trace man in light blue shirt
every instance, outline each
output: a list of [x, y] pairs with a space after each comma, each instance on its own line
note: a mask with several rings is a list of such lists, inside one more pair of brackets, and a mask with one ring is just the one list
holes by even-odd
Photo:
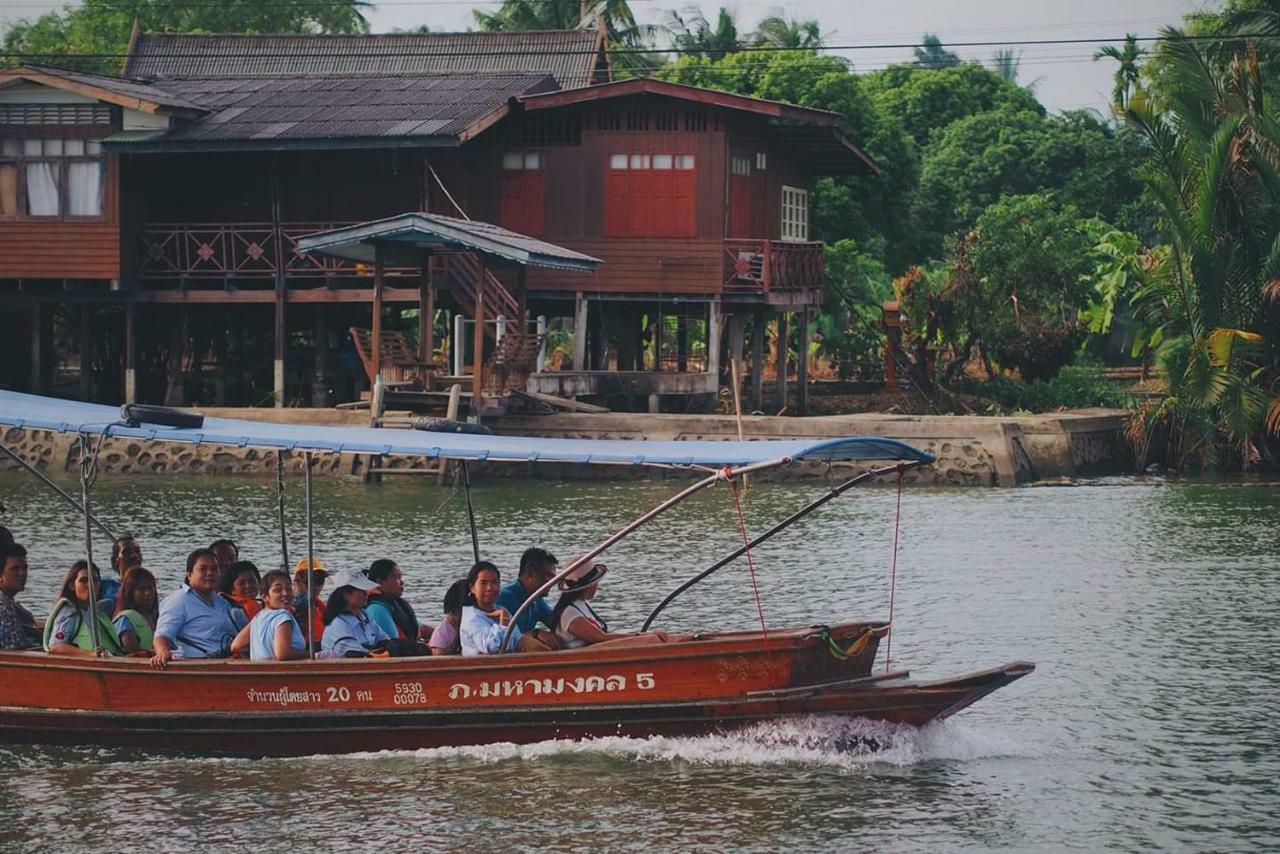
[[[554, 555], [542, 548], [531, 547], [523, 553], [517, 578], [502, 588], [496, 604], [514, 616], [523, 603], [542, 585], [553, 578], [556, 574], [558, 562]], [[554, 633], [553, 618], [553, 608], [546, 600], [545, 592], [517, 619], [516, 626], [520, 632], [535, 639], [548, 649], [560, 649], [560, 644]], [[546, 631], [535, 628], [539, 622], [546, 627]]]
[[186, 584], [165, 598], [160, 605], [154, 640], [154, 654], [151, 660], [152, 666], [163, 669], [172, 658], [219, 658], [228, 655], [231, 643], [238, 631], [232, 615], [232, 607], [217, 591], [219, 570], [216, 555], [208, 549], [197, 549], [188, 556]]

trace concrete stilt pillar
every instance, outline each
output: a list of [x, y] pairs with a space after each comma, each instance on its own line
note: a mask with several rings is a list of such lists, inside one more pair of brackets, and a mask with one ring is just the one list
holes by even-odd
[[778, 332], [777, 336], [776, 369], [777, 381], [775, 390], [774, 413], [781, 412], [787, 405], [787, 373], [789, 349], [789, 313], [784, 311], [778, 314], [777, 323]]
[[709, 303], [708, 312], [706, 349], [707, 355], [707, 370], [718, 377], [721, 363], [721, 346], [724, 321], [720, 299], [714, 299]]
[[132, 302], [127, 302], [124, 308], [124, 382], [123, 397], [125, 403], [137, 403], [137, 386], [136, 365], [137, 359], [136, 348], [136, 304]]
[[753, 312], [751, 351], [751, 385], [750, 406], [752, 410], [758, 411], [763, 409], [763, 382], [764, 348], [766, 333], [766, 315], [763, 309], [758, 309]]

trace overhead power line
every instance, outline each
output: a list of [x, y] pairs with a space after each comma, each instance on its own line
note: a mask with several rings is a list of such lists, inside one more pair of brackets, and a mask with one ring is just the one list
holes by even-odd
[[[596, 49], [522, 50], [489, 50], [437, 51], [431, 50], [405, 51], [341, 51], [324, 53], [325, 58], [364, 58], [480, 56], [561, 56], [594, 55]], [[726, 53], [804, 53], [869, 50], [904, 50], [927, 47], [918, 42], [826, 45], [811, 47], [782, 47], [767, 45], [741, 45]], [[1123, 42], [1125, 37], [1111, 38], [1036, 39], [955, 42], [944, 45], [947, 49], [973, 47], [1025, 47], [1063, 45], [1103, 45]], [[1193, 35], [1136, 37], [1138, 42], [1242, 42], [1280, 39], [1280, 35], [1262, 35], [1238, 36]], [[266, 52], [229, 51], [201, 53], [201, 58], [302, 58], [314, 56], [308, 52]], [[128, 58], [128, 53], [40, 53], [2, 52], [0, 56], [12, 58], [65, 58], [69, 56], [91, 59]], [[703, 55], [711, 51], [704, 49], [658, 48], [639, 48], [623, 47], [620, 52], [635, 54], [650, 54]], [[157, 51], [144, 54], [152, 58], [191, 58], [191, 53]], [[250, 35], [254, 38], [291, 38], [298, 34]], [[378, 37], [363, 34], [335, 34], [334, 38]], [[409, 36], [413, 34], [377, 34]], [[316, 38], [305, 34], [301, 38]], [[230, 34], [221, 37], [238, 37]]]

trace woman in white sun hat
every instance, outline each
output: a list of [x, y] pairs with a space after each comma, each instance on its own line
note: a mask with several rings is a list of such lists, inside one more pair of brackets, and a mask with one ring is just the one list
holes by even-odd
[[559, 584], [561, 595], [553, 611], [553, 623], [556, 635], [562, 642], [565, 649], [574, 649], [590, 645], [605, 643], [612, 645], [637, 645], [688, 639], [687, 637], [673, 638], [663, 632], [635, 633], [609, 633], [606, 621], [592, 608], [591, 603], [600, 582], [609, 570], [603, 563], [583, 563], [567, 575]]

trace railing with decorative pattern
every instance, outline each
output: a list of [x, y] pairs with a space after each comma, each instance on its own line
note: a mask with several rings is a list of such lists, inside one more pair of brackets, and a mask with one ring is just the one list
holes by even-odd
[[[286, 278], [372, 275], [372, 266], [330, 256], [314, 256], [298, 249], [297, 240], [305, 235], [353, 224], [345, 222], [272, 223], [234, 223], [144, 224], [140, 240], [138, 263], [140, 277], [151, 279], [194, 278], [274, 278], [281, 268]], [[388, 273], [410, 273], [412, 269], [388, 268]]]
[[820, 242], [798, 242], [737, 238], [724, 240], [724, 285], [726, 291], [749, 292], [792, 291], [819, 289], [823, 286], [824, 265], [824, 244]]

